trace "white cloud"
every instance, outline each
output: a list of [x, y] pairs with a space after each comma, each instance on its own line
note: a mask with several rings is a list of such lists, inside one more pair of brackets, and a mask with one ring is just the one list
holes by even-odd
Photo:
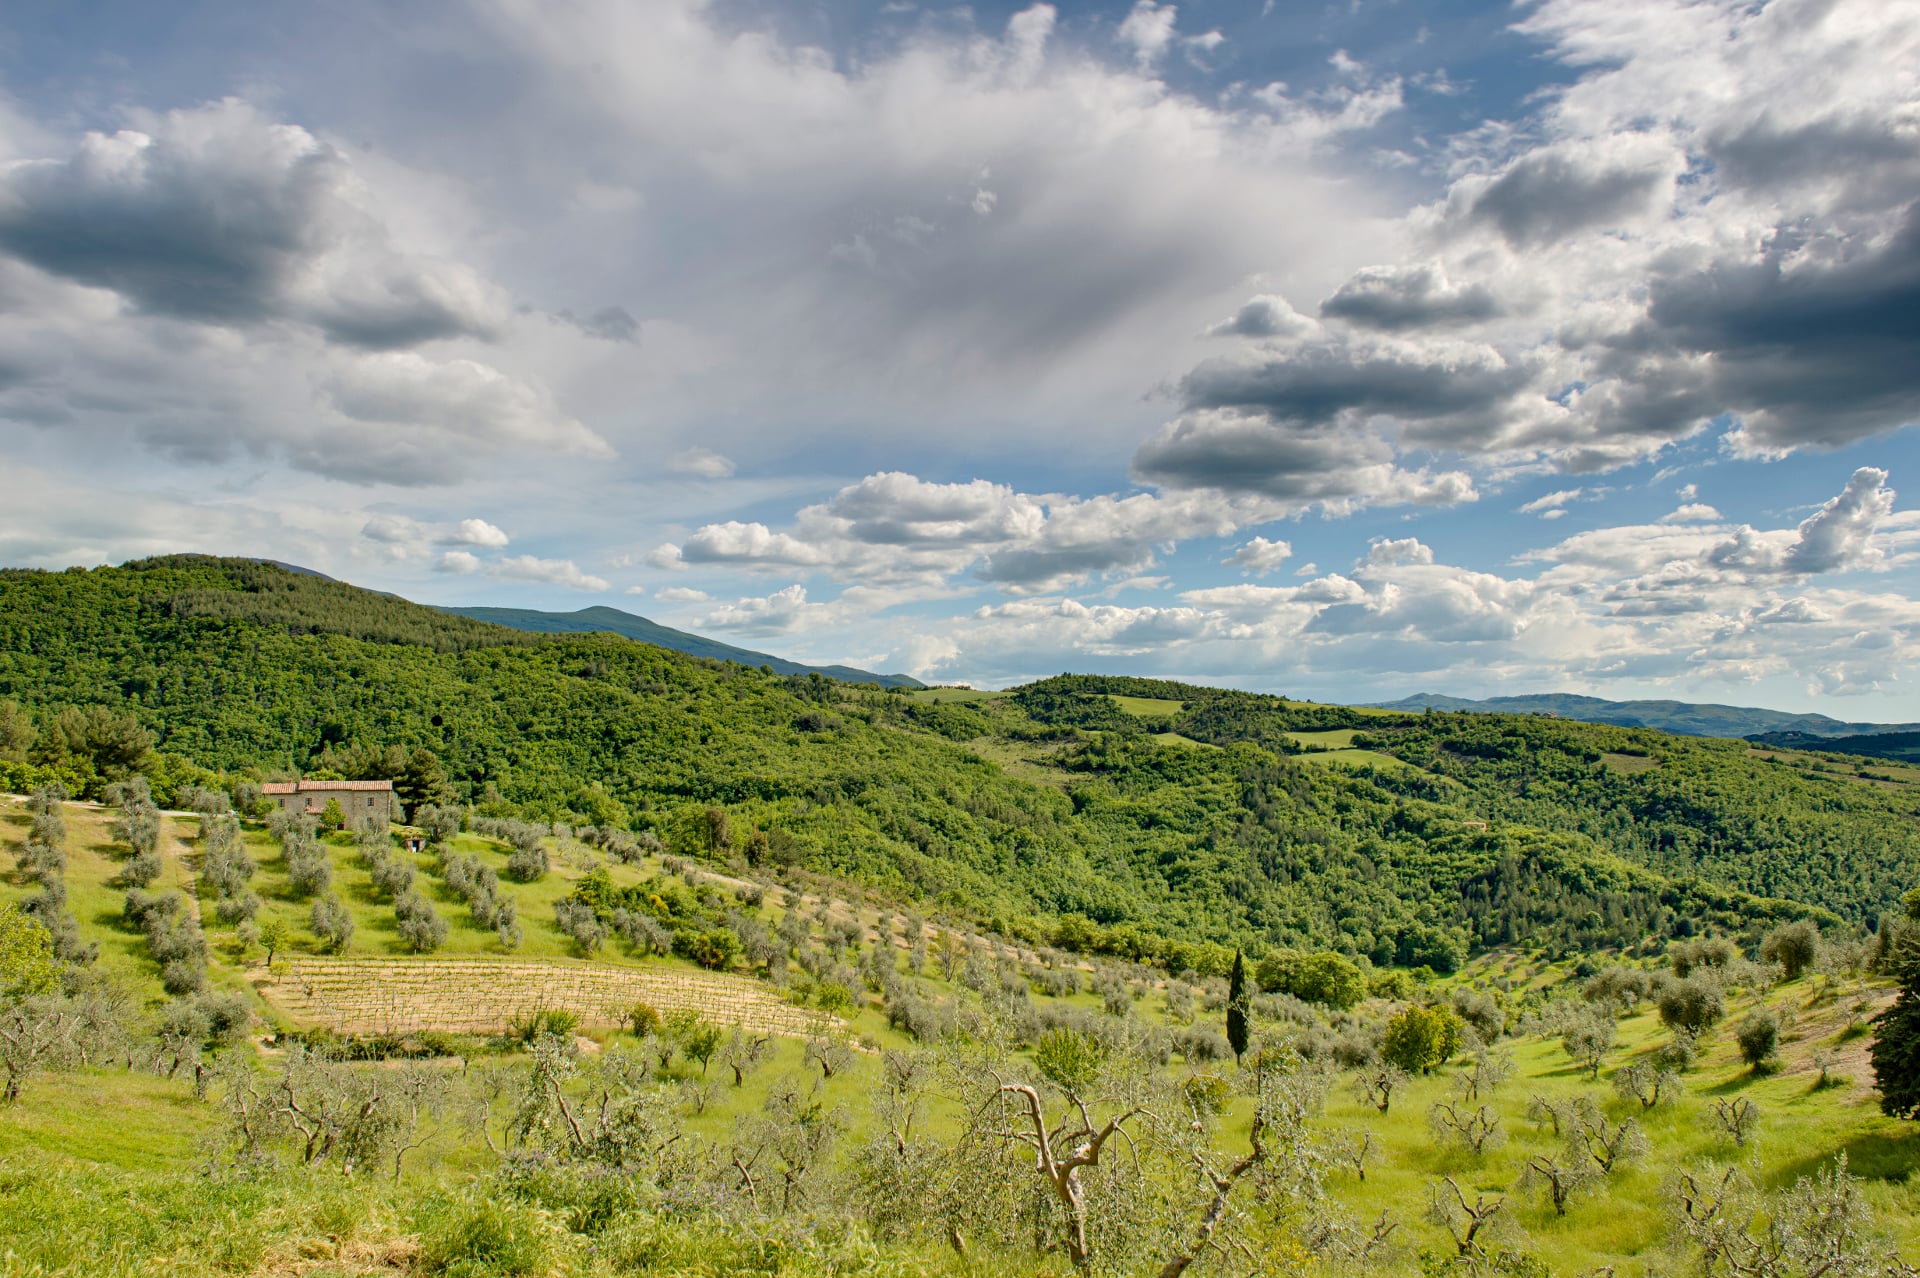
[[456, 527], [445, 534], [443, 539], [455, 543], [496, 549], [503, 548], [509, 544], [509, 537], [503, 530], [485, 520], [477, 518], [468, 518], [460, 521]]
[[1380, 567], [1403, 565], [1429, 565], [1434, 563], [1434, 551], [1416, 538], [1382, 539], [1373, 541], [1362, 563], [1367, 566]]
[[685, 587], [667, 587], [656, 592], [656, 597], [664, 602], [683, 603], [709, 602], [712, 597], [704, 591]]
[[677, 452], [668, 459], [667, 468], [675, 473], [713, 479], [730, 478], [735, 472], [735, 464], [731, 459], [707, 449], [695, 447]]
[[764, 597], [745, 597], [719, 607], [703, 615], [697, 624], [703, 627], [762, 635], [782, 634], [794, 630], [822, 611], [820, 605], [809, 605], [804, 587], [795, 583]]
[[584, 573], [572, 560], [546, 559], [522, 555], [499, 560], [487, 569], [492, 576], [505, 580], [563, 586], [570, 589], [593, 592], [604, 592], [612, 588], [607, 580]]
[[469, 575], [480, 571], [485, 566], [482, 560], [470, 552], [457, 550], [442, 552], [434, 564], [434, 571], [459, 575]]
[[1248, 575], [1265, 575], [1279, 568], [1292, 555], [1292, 547], [1287, 541], [1272, 541], [1263, 537], [1255, 537], [1235, 550], [1228, 558], [1222, 561], [1223, 565], [1239, 567]]
[[1524, 514], [1537, 514], [1545, 518], [1553, 518], [1564, 513], [1565, 506], [1582, 498], [1586, 491], [1583, 487], [1552, 492], [1523, 504], [1517, 509]]

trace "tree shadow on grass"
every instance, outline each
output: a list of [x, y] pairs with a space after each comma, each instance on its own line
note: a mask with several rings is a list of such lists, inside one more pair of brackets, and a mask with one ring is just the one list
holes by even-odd
[[1799, 1158], [1780, 1167], [1768, 1179], [1773, 1185], [1786, 1186], [1827, 1166], [1842, 1152], [1847, 1156], [1849, 1173], [1861, 1179], [1905, 1183], [1920, 1169], [1920, 1124], [1910, 1124], [1906, 1129], [1892, 1132], [1871, 1132], [1856, 1136], [1833, 1149]]

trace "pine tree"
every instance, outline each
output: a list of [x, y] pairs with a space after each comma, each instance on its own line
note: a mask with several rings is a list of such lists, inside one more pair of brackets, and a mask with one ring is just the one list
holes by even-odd
[[[1875, 1037], [1869, 1052], [1883, 1112], [1892, 1117], [1910, 1118], [1920, 1114], [1920, 946], [1908, 935], [1899, 937], [1889, 965], [1899, 978], [1900, 990], [1893, 1004], [1875, 1018]], [[1920, 895], [1910, 891], [1905, 899], [1910, 916], [1920, 904]]]
[[1249, 1045], [1250, 1024], [1249, 1009], [1249, 996], [1246, 984], [1243, 954], [1236, 952], [1231, 972], [1226, 1019], [1226, 1031], [1228, 1040], [1237, 1060], [1243, 1057]]

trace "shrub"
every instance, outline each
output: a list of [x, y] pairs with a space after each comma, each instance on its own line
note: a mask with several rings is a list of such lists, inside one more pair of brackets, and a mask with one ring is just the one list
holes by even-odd
[[1791, 981], [1802, 975], [1814, 962], [1819, 949], [1820, 935], [1817, 925], [1805, 920], [1779, 926], [1767, 935], [1761, 946], [1761, 958], [1780, 964], [1786, 980]]
[[1763, 1008], [1755, 1011], [1742, 1022], [1736, 1034], [1736, 1039], [1743, 1059], [1757, 1072], [1762, 1070], [1778, 1046], [1779, 1028], [1777, 1019], [1772, 1012]]
[[1696, 1034], [1716, 1024], [1725, 1014], [1725, 998], [1717, 983], [1709, 976], [1698, 976], [1667, 983], [1659, 994], [1657, 1002], [1661, 1021], [1672, 1030], [1684, 1029]]
[[530, 883], [544, 878], [550, 867], [549, 856], [544, 846], [533, 844], [524, 846], [516, 846], [507, 863], [506, 870], [507, 876], [519, 882]]
[[355, 923], [350, 913], [338, 896], [330, 892], [314, 901], [310, 917], [310, 926], [316, 938], [331, 952], [338, 953], [346, 949], [355, 931]]
[[437, 914], [430, 902], [416, 890], [409, 890], [395, 901], [394, 907], [399, 935], [415, 953], [425, 953], [437, 949], [446, 939], [449, 929], [445, 920]]
[[1443, 1006], [1413, 1006], [1402, 1009], [1389, 1020], [1380, 1048], [1380, 1055], [1383, 1060], [1409, 1073], [1423, 1073], [1444, 1062], [1458, 1051], [1462, 1041], [1462, 1022], [1451, 1008]]
[[1358, 966], [1340, 954], [1330, 952], [1308, 953], [1282, 948], [1266, 955], [1255, 968], [1255, 977], [1263, 991], [1285, 993], [1304, 1001], [1349, 1010], [1367, 995], [1367, 983]]

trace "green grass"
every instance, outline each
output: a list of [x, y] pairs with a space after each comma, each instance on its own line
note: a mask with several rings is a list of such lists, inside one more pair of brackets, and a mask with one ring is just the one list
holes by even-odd
[[1137, 718], [1152, 720], [1168, 720], [1181, 711], [1185, 703], [1180, 700], [1137, 697], [1109, 694], [1109, 698], [1124, 712]]
[[1603, 765], [1610, 771], [1627, 774], [1632, 774], [1650, 771], [1659, 766], [1658, 760], [1642, 755], [1634, 755], [1606, 752], [1602, 754]]

